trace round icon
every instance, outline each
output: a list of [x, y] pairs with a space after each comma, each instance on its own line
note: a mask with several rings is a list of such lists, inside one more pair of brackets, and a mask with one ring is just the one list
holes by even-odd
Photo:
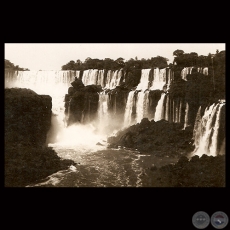
[[193, 225], [197, 228], [199, 229], [203, 229], [207, 227], [208, 226], [210, 222], [210, 218], [208, 214], [207, 213], [203, 211], [198, 211], [200, 212], [197, 212], [193, 215], [192, 220]]
[[211, 217], [211, 222], [212, 226], [216, 228], [217, 229], [222, 229], [227, 226], [228, 222], [228, 216], [226, 215], [227, 214], [221, 211], [218, 211], [214, 213]]

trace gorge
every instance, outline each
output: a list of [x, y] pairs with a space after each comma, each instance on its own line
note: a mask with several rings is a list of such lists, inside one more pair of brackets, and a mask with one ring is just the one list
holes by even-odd
[[[225, 183], [225, 99], [223, 92], [214, 89], [213, 74], [213, 69], [208, 67], [175, 67], [141, 69], [137, 67], [127, 71], [122, 68], [115, 70], [101, 69], [46, 71], [5, 71], [5, 91], [15, 88], [27, 88], [44, 97], [50, 96], [52, 100], [52, 113], [47, 120], [50, 124], [45, 141], [41, 141], [56, 151], [59, 157], [72, 160], [68, 168], [62, 169], [46, 178], [45, 182], [28, 183], [28, 186], [54, 186], [73, 187], [84, 186], [88, 187], [101, 186], [111, 187], [118, 186], [143, 186], [160, 187], [164, 186], [175, 187], [181, 186], [208, 187], [212, 186], [223, 187]], [[195, 173], [203, 173], [203, 183], [195, 179]], [[219, 168], [219, 181], [210, 168]], [[180, 173], [174, 173], [179, 167], [183, 167]], [[35, 134], [40, 140], [40, 133]], [[194, 167], [198, 169], [193, 171]]]

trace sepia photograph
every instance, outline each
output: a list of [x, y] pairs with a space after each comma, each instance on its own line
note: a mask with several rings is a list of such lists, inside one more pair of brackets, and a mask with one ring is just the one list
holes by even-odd
[[4, 43], [4, 183], [4, 187], [134, 187], [168, 188], [173, 187], [213, 187], [226, 187], [226, 161], [225, 157], [226, 131], [225, 117], [226, 107], [226, 78], [225, 74], [226, 50], [226, 43]]

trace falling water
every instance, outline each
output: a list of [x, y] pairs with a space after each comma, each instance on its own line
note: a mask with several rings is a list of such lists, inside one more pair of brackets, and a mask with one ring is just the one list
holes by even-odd
[[113, 71], [112, 70], [108, 70], [106, 79], [106, 83], [105, 88], [110, 89], [110, 83], [113, 75]]
[[189, 126], [189, 122], [188, 124], [189, 120], [189, 105], [187, 101], [186, 103], [185, 116], [184, 129]]
[[195, 128], [196, 128], [194, 135], [194, 139], [195, 149], [192, 155], [196, 155], [201, 156], [204, 154], [213, 156], [217, 156], [218, 154], [217, 144], [218, 138], [219, 126], [220, 122], [219, 122], [221, 110], [223, 108], [223, 104], [212, 104], [210, 107], [206, 108], [203, 116], [199, 124], [195, 124]]
[[103, 89], [105, 85], [104, 84], [104, 70], [99, 70], [98, 75], [97, 81], [97, 85], [101, 85]]
[[74, 76], [78, 79], [80, 79], [80, 71], [76, 71], [76, 76]]
[[166, 95], [165, 106], [165, 115], [164, 119], [168, 121], [169, 121], [169, 94]]
[[218, 137], [220, 122], [220, 118], [221, 110], [224, 104], [220, 104], [218, 107], [218, 109], [215, 122], [214, 127], [213, 126], [214, 131], [212, 137], [210, 146], [209, 150], [211, 155], [215, 155], [214, 156], [218, 154], [218, 148], [217, 150], [218, 143], [217, 145], [218, 141]]
[[150, 90], [155, 90], [159, 89], [162, 90], [164, 85], [166, 84], [166, 68], [162, 69], [156, 68], [154, 70], [154, 78], [151, 85]]
[[203, 73], [204, 75], [208, 75], [208, 67], [204, 67], [206, 68], [203, 68]]
[[106, 128], [109, 124], [109, 120], [108, 103], [108, 98], [109, 100], [108, 94], [106, 94], [103, 92], [99, 94], [99, 98], [98, 111], [98, 128], [100, 132], [100, 133], [104, 133], [106, 130]]
[[156, 109], [154, 120], [157, 121], [163, 119], [163, 113], [162, 115], [163, 111], [163, 103], [166, 95], [167, 94], [163, 93], [162, 92], [160, 100], [158, 102]]
[[128, 97], [125, 110], [124, 121], [124, 127], [127, 127], [133, 124], [132, 117], [133, 108], [134, 100], [134, 95], [135, 91], [130, 91], [128, 95]]
[[137, 87], [136, 90], [140, 90], [145, 91], [147, 89], [149, 89], [149, 74], [151, 69], [142, 69], [141, 77], [140, 82]]
[[182, 69], [181, 74], [182, 79], [187, 81], [187, 75], [192, 73], [192, 69], [195, 67], [186, 67]]
[[[60, 109], [64, 109], [64, 97], [68, 89], [71, 85], [70, 83], [74, 80], [76, 76], [76, 72], [74, 71], [18, 71], [16, 77], [14, 77], [13, 82], [9, 80], [7, 75], [5, 75], [5, 88], [17, 87], [20, 88], [28, 88], [34, 91], [39, 94], [46, 94], [51, 96], [52, 98], [52, 102], [53, 106], [52, 109], [53, 113], [58, 114]], [[14, 74], [15, 75], [16, 71]]]
[[[140, 159], [143, 159], [137, 153], [121, 151], [121, 155], [115, 154], [115, 150], [106, 150], [109, 152], [94, 152], [97, 150], [105, 149], [106, 143], [102, 142], [102, 137], [96, 134], [94, 125], [75, 125], [59, 130], [57, 138], [55, 143], [50, 143], [50, 146], [54, 148], [62, 158], [72, 159], [76, 162], [81, 162], [82, 166], [72, 167], [67, 170], [61, 171], [56, 174], [51, 176], [46, 185], [79, 186], [110, 186], [142, 186], [140, 177], [142, 168]], [[75, 78], [80, 78], [80, 71], [18, 71], [5, 73], [5, 87], [12, 87], [29, 88], [40, 94], [49, 94], [52, 98], [52, 112], [56, 115], [52, 121], [53, 126], [63, 123], [64, 113], [64, 97]], [[220, 126], [220, 117], [223, 106], [222, 104], [213, 104], [205, 110], [204, 114], [197, 126], [196, 132], [194, 132], [195, 146], [194, 155], [200, 155], [205, 154], [215, 156], [224, 152], [225, 144], [225, 139], [218, 145], [218, 138]], [[145, 91], [149, 86], [149, 68], [142, 71], [141, 81], [137, 88], [141, 91], [138, 92], [130, 91], [128, 97], [125, 110], [124, 122], [124, 126], [128, 126], [136, 122], [140, 122], [142, 118], [148, 117], [149, 99], [149, 91]], [[121, 71], [115, 71], [108, 70], [106, 79], [104, 79], [104, 70], [84, 70], [82, 80], [85, 85], [96, 84], [105, 84], [105, 88], [111, 89], [119, 85], [122, 75]], [[183, 100], [174, 101], [170, 100], [169, 94], [162, 93], [157, 105], [155, 115], [155, 121], [159, 120], [163, 118], [167, 120], [171, 120], [171, 107], [173, 108], [173, 121], [176, 122], [181, 120]], [[106, 128], [107, 124], [111, 122], [108, 110], [108, 105], [109, 95], [102, 93], [99, 96], [98, 114], [99, 126], [102, 130]], [[165, 84], [169, 84], [173, 77], [173, 73], [168, 74], [171, 77], [166, 78], [166, 69], [162, 69], [154, 68], [154, 79], [149, 90], [162, 89]], [[135, 100], [135, 93], [137, 93], [136, 111], [133, 111]], [[136, 113], [136, 120], [132, 121], [132, 113]], [[99, 141], [105, 145], [102, 146], [95, 145]], [[58, 182], [52, 183], [56, 177]], [[128, 158], [130, 165], [126, 166]], [[37, 186], [44, 186], [44, 184], [37, 184]], [[190, 73], [190, 69], [185, 70]], [[204, 74], [208, 71], [203, 70]], [[116, 110], [116, 102], [114, 108]], [[175, 103], [170, 106], [170, 103]]]
[[96, 69], [87, 69], [89, 70], [84, 70], [82, 78], [82, 81], [85, 86], [88, 85], [92, 85], [92, 84], [96, 85], [97, 84], [98, 70]]
[[143, 92], [142, 91], [138, 92], [138, 93], [136, 105], [136, 120], [137, 124], [139, 121], [140, 123], [143, 118], [147, 118], [148, 116], [148, 111], [149, 101], [148, 97], [149, 95], [149, 91]]
[[170, 68], [166, 68], [167, 72], [166, 70], [166, 76], [167, 90], [170, 88], [170, 85], [173, 79], [173, 73], [171, 69]]
[[106, 81], [105, 88], [109, 89], [113, 89], [120, 85], [120, 83], [122, 75], [122, 69], [114, 71], [111, 70], [108, 70], [107, 75]]

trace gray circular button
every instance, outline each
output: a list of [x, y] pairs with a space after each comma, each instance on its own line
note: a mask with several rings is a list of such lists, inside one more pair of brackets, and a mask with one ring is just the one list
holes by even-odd
[[214, 213], [211, 217], [211, 223], [214, 228], [218, 229], [222, 229], [226, 227], [228, 223], [228, 216], [226, 215], [227, 214], [221, 211], [218, 211]]
[[200, 212], [197, 212], [193, 215], [192, 220], [193, 225], [197, 228], [199, 229], [203, 229], [207, 227], [208, 226], [210, 222], [210, 218], [208, 214], [207, 213], [203, 211], [198, 211]]

